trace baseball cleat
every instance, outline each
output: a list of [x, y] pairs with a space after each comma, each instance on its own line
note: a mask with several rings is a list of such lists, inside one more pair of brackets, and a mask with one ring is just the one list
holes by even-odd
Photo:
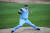
[[35, 29], [35, 31], [40, 31], [40, 28], [36, 28], [38, 29]]
[[12, 29], [11, 33], [15, 32], [13, 31]]
[[38, 30], [40, 31], [40, 28], [35, 29]]

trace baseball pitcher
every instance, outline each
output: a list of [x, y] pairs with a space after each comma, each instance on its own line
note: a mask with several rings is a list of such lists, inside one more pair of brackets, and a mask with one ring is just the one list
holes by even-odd
[[24, 8], [19, 9], [18, 14], [20, 14], [20, 21], [18, 22], [20, 22], [18, 26], [14, 27], [11, 32], [12, 33], [16, 31], [16, 29], [17, 29], [23, 26], [24, 23], [28, 24], [34, 28], [36, 30], [40, 30], [38, 27], [31, 23], [31, 20], [30, 22], [28, 18], [29, 12], [27, 3], [26, 5], [25, 3]]

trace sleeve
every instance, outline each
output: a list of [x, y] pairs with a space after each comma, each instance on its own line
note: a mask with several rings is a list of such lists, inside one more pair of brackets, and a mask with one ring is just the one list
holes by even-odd
[[20, 11], [23, 11], [21, 8]]

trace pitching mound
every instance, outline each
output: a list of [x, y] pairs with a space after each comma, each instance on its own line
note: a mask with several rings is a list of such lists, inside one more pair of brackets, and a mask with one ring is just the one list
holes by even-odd
[[[40, 31], [36, 31], [31, 27], [22, 27], [18, 29], [13, 33], [50, 33], [50, 28], [48, 28], [40, 27], [41, 30]], [[0, 33], [10, 33], [12, 29], [12, 28], [8, 29], [0, 29]]]

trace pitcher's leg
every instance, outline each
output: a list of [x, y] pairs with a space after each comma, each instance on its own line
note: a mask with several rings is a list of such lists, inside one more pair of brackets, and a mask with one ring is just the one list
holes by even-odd
[[22, 26], [24, 26], [22, 25], [26, 22], [22, 19], [20, 19], [20, 21], [19, 25], [13, 28], [13, 31], [17, 31], [15, 30], [19, 28]]
[[34, 28], [35, 29], [39, 28], [33, 24], [27, 19], [26, 22], [28, 24]]
[[22, 25], [19, 24], [19, 25], [13, 28], [13, 31], [16, 31], [16, 29], [20, 28]]

